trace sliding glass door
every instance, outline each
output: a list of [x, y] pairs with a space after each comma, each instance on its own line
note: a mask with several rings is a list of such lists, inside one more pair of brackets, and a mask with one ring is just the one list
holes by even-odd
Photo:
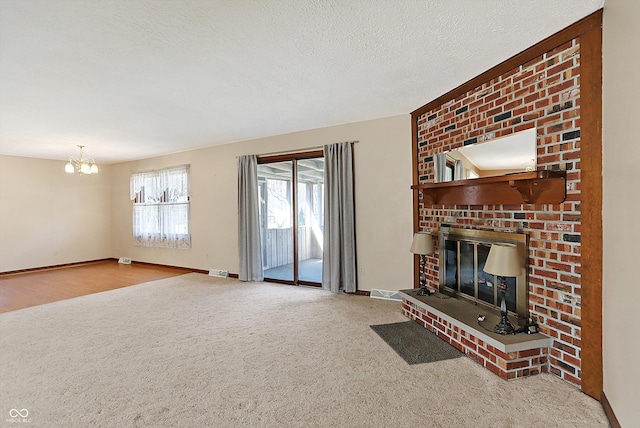
[[288, 161], [265, 164], [258, 164], [258, 180], [260, 203], [260, 217], [263, 266], [265, 278], [286, 281], [294, 281], [293, 263], [294, 259], [293, 250], [293, 213], [292, 208], [293, 190], [293, 161]]
[[258, 172], [258, 181], [260, 201], [260, 215], [263, 264], [265, 279], [294, 284], [320, 285], [322, 280], [322, 269], [324, 197], [324, 160], [321, 152], [289, 155], [290, 159], [283, 159], [280, 155], [273, 161], [269, 158], [259, 159]]
[[297, 212], [298, 274], [299, 281], [321, 283], [322, 277], [323, 238], [324, 204], [324, 158], [298, 160], [297, 165]]

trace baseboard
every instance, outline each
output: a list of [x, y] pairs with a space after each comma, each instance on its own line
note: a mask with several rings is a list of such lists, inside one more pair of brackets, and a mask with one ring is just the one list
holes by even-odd
[[103, 262], [113, 260], [118, 260], [113, 258], [105, 258], [103, 259], [98, 259], [94, 260], [54, 265], [23, 269], [3, 272], [0, 272], [0, 277], [9, 275], [13, 275], [33, 272], [60, 269], [75, 266], [85, 265], [90, 264]]
[[[105, 258], [103, 259], [99, 259], [87, 261], [77, 262], [55, 265], [31, 268], [11, 271], [4, 272], [0, 272], [0, 277], [4, 276], [43, 271], [67, 268], [71, 267], [110, 261], [117, 261], [117, 258]], [[133, 265], [143, 265], [184, 270], [187, 273], [197, 273], [208, 274], [208, 270], [190, 268], [177, 266], [145, 262], [131, 260]], [[237, 279], [239, 274], [229, 273], [229, 277]]]
[[[182, 269], [186, 271], [186, 272], [193, 273], [209, 274], [208, 270], [192, 268], [178, 266], [161, 264], [147, 262], [133, 261], [132, 259], [132, 264], [141, 264], [151, 266], [163, 267], [165, 268]], [[229, 278], [238, 278], [238, 274], [233, 273], [229, 273]]]
[[346, 294], [356, 295], [365, 296], [369, 297], [370, 295], [370, 291], [358, 290], [354, 291], [356, 292], [351, 292]]
[[[170, 265], [138, 261], [132, 260], [132, 265], [143, 265], [153, 267], [167, 268], [184, 270], [185, 272], [189, 273], [193, 272], [200, 273], [208, 273], [208, 271], [203, 270], [199, 270], [185, 267]], [[113, 259], [116, 260], [118, 259]]]
[[611, 428], [621, 428], [621, 426], [617, 419], [611, 406], [605, 395], [604, 390], [601, 393], [600, 401]]

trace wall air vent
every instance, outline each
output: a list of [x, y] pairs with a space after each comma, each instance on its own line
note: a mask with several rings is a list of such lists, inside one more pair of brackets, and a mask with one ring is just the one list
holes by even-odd
[[402, 301], [402, 297], [398, 291], [394, 291], [378, 289], [372, 289], [370, 293], [370, 297], [380, 299], [398, 301]]
[[228, 270], [216, 269], [210, 269], [209, 272], [209, 276], [224, 278], [226, 278], [230, 275], [229, 274]]

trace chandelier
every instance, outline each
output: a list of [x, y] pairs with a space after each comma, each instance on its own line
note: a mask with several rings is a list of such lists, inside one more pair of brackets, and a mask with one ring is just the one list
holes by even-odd
[[98, 167], [92, 157], [85, 157], [83, 154], [83, 145], [77, 145], [80, 149], [80, 156], [71, 156], [68, 162], [65, 166], [65, 172], [70, 173], [77, 173], [81, 175], [86, 174], [86, 175], [98, 173]]

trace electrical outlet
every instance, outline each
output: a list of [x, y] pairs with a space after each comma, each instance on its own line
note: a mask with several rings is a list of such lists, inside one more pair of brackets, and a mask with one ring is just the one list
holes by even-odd
[[365, 275], [365, 271], [364, 267], [359, 267], [358, 271], [359, 273], [359, 275], [363, 276]]

